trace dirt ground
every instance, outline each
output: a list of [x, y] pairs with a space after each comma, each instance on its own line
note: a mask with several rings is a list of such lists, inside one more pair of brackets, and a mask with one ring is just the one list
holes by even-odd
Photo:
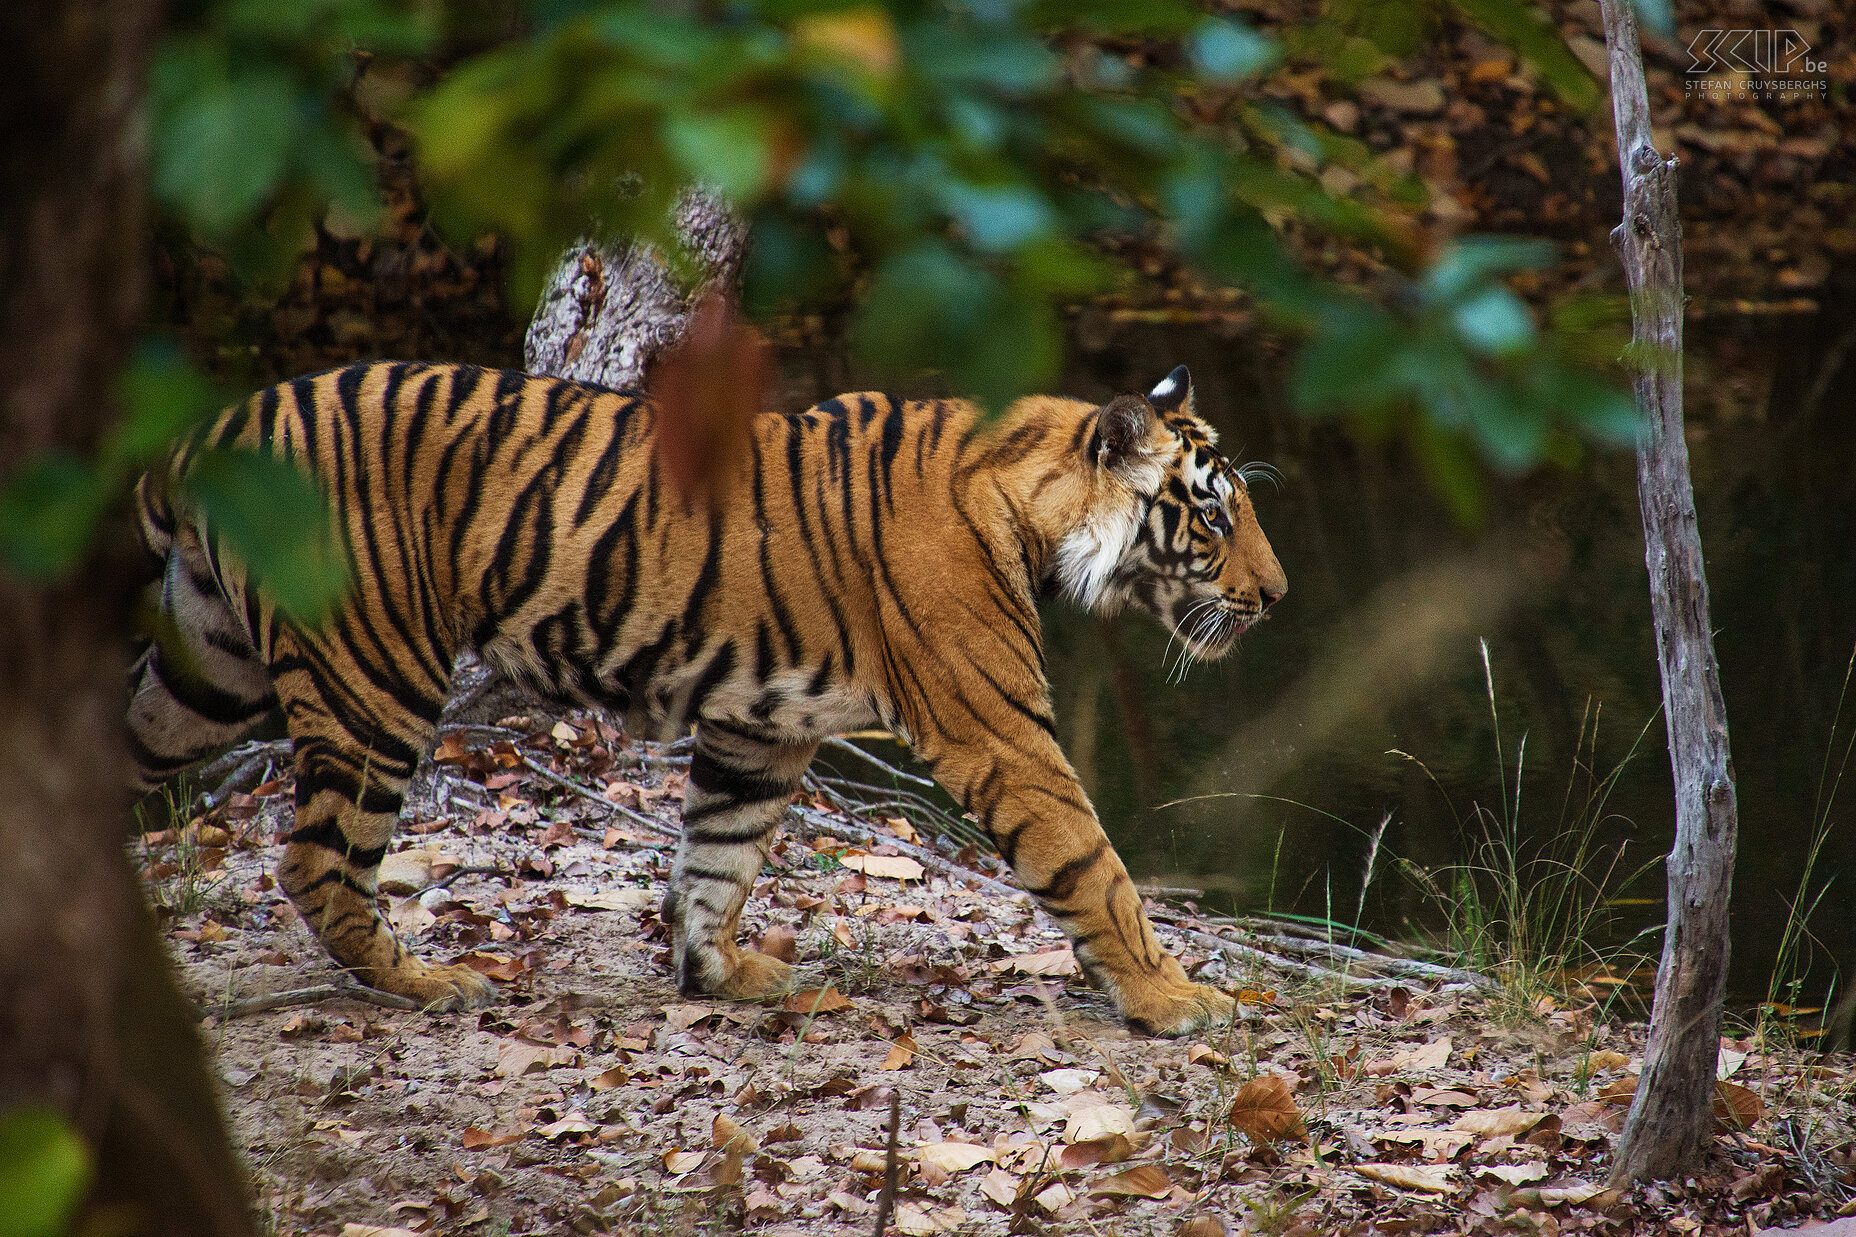
[[[743, 923], [767, 950], [797, 959], [802, 990], [782, 1003], [689, 1002], [673, 989], [657, 914], [687, 758], [580, 717], [451, 729], [418, 785], [382, 881], [393, 922], [424, 955], [468, 962], [498, 980], [503, 999], [484, 1013], [424, 1014], [336, 995], [259, 1010], [255, 998], [343, 982], [273, 883], [271, 841], [290, 804], [288, 777], [272, 778], [143, 840], [140, 850], [187, 993], [199, 1004], [237, 1134], [275, 1234], [872, 1233], [882, 1203], [892, 1094], [898, 1103], [893, 1233], [1492, 1233], [1737, 1233], [1856, 1212], [1856, 1120], [1848, 1062], [1726, 1040], [1716, 1164], [1700, 1179], [1627, 1195], [1603, 1186], [1641, 1050], [1642, 1029], [1575, 1003], [1515, 1015], [1499, 994], [1348, 962], [1340, 976], [1261, 965], [1214, 947], [1243, 934], [1180, 904], [1154, 906], [1163, 937], [1200, 978], [1241, 994], [1238, 1022], [1195, 1040], [1134, 1038], [1080, 978], [1060, 932], [974, 850], [933, 849], [904, 811], [849, 804], [822, 782], [794, 808]], [[263, 779], [270, 749], [259, 748], [245, 784]]]

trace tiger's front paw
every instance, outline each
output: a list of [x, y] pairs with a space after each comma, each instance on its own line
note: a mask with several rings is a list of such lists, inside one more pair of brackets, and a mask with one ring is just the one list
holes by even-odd
[[410, 956], [404, 956], [396, 967], [356, 970], [356, 977], [373, 988], [412, 999], [428, 1012], [442, 1012], [480, 1008], [493, 1004], [497, 998], [496, 988], [491, 981], [468, 966], [428, 964]]
[[792, 983], [792, 967], [785, 962], [754, 950], [741, 950], [732, 959], [728, 974], [715, 994], [729, 999], [742, 1000], [756, 1000], [790, 990]]
[[1153, 989], [1141, 995], [1141, 1000], [1123, 1000], [1122, 1012], [1130, 1028], [1144, 1034], [1165, 1037], [1181, 1036], [1196, 1030], [1227, 1024], [1232, 1020], [1235, 1008], [1233, 998], [1214, 988], [1205, 985], [1183, 982]]

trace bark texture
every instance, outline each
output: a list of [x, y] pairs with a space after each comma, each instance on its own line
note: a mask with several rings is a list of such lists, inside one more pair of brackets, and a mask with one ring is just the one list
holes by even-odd
[[[530, 372], [615, 387], [640, 386], [650, 362], [683, 335], [695, 291], [680, 288], [654, 249], [640, 242], [600, 243], [583, 239], [564, 254], [539, 303], [525, 340], [525, 365]], [[731, 288], [738, 273], [745, 240], [745, 226], [716, 196], [693, 191], [679, 201], [677, 223], [686, 245], [706, 270], [705, 287]]]
[[[129, 828], [123, 744], [125, 617], [139, 567], [126, 524], [116, 523], [71, 580], [39, 588], [0, 569], [0, 1112], [33, 1103], [60, 1111], [92, 1150], [98, 1174], [89, 1209], [114, 1215], [89, 1227], [152, 1234], [242, 1234], [252, 1232], [246, 1180], [230, 1148], [191, 1009], [179, 993], [123, 847]], [[0, 29], [14, 60], [0, 87], [0, 113], [9, 119], [0, 144], [0, 470], [52, 448], [91, 458], [112, 417], [111, 383], [141, 325], [144, 264], [142, 86], [160, 7], [152, 0], [16, 0], [0, 9]]]
[[1641, 1078], [1622, 1133], [1611, 1177], [1614, 1183], [1668, 1179], [1694, 1171], [1711, 1145], [1719, 1031], [1729, 949], [1729, 900], [1737, 830], [1737, 812], [1725, 710], [1711, 635], [1708, 595], [1682, 422], [1682, 270], [1675, 159], [1664, 160], [1653, 145], [1641, 56], [1631, 0], [1601, 0], [1611, 69], [1611, 90], [1623, 187], [1623, 221], [1611, 234], [1630, 289], [1637, 362], [1633, 388], [1648, 423], [1638, 456], [1639, 495], [1676, 801], [1676, 838], [1667, 862], [1668, 918]]

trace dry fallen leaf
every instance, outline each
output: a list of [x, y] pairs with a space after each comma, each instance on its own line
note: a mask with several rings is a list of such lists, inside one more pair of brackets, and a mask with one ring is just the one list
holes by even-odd
[[397, 896], [416, 894], [430, 883], [432, 866], [437, 853], [435, 849], [427, 847], [416, 847], [390, 854], [383, 859], [378, 870], [377, 887], [380, 892]]
[[1064, 1147], [1061, 1153], [1061, 1164], [1067, 1171], [1101, 1164], [1115, 1163], [1128, 1159], [1135, 1150], [1133, 1143], [1125, 1134], [1115, 1133], [1103, 1138], [1072, 1144]]
[[851, 854], [841, 858], [840, 863], [845, 867], [868, 876], [895, 879], [903, 881], [921, 880], [926, 872], [919, 862], [906, 856], [880, 856], [864, 854]]
[[1533, 1163], [1524, 1165], [1486, 1165], [1479, 1167], [1476, 1171], [1479, 1176], [1497, 1179], [1511, 1186], [1518, 1186], [1541, 1180], [1548, 1174], [1548, 1167], [1543, 1163]]
[[1135, 1114], [1126, 1106], [1103, 1101], [1089, 1104], [1073, 1111], [1065, 1127], [1063, 1138], [1066, 1144], [1098, 1141], [1116, 1134], [1130, 1136], [1135, 1133]]
[[1157, 1199], [1169, 1197], [1174, 1185], [1163, 1169], [1156, 1165], [1144, 1164], [1121, 1172], [1097, 1183], [1089, 1192], [1098, 1195], [1122, 1195]]
[[1241, 1087], [1227, 1116], [1230, 1124], [1256, 1141], [1269, 1142], [1287, 1138], [1301, 1138], [1305, 1128], [1302, 1116], [1292, 1097], [1288, 1083], [1282, 1077], [1272, 1074], [1261, 1074]]
[[981, 1181], [980, 1190], [989, 1200], [1002, 1207], [1010, 1208], [1016, 1202], [1022, 1179], [1012, 1173], [996, 1168], [986, 1175]]
[[807, 1015], [827, 1013], [850, 1006], [852, 1002], [830, 984], [820, 989], [812, 989], [794, 993], [784, 1000], [782, 1007], [785, 1011]]
[[1445, 1068], [1453, 1048], [1452, 1038], [1446, 1035], [1421, 1047], [1396, 1054], [1391, 1059], [1394, 1066], [1400, 1070], [1417, 1070]]
[[667, 1172], [675, 1176], [685, 1175], [701, 1165], [706, 1157], [706, 1153], [699, 1151], [685, 1151], [678, 1148], [662, 1153], [661, 1158]]
[[1093, 1084], [1100, 1075], [1098, 1071], [1073, 1068], [1063, 1068], [1043, 1072], [1038, 1076], [1051, 1090], [1061, 1095], [1071, 1095], [1086, 1089]]
[[1387, 1163], [1363, 1163], [1351, 1166], [1354, 1171], [1373, 1180], [1401, 1188], [1436, 1193], [1450, 1193], [1454, 1188], [1451, 1179], [1453, 1172], [1448, 1166], [1434, 1165], [1425, 1166]]
[[569, 1045], [540, 1045], [514, 1040], [504, 1040], [499, 1043], [497, 1064], [494, 1071], [495, 1077], [514, 1078], [560, 1066], [577, 1065], [581, 1059], [579, 1051]]
[[1207, 1214], [1202, 1214], [1184, 1220], [1177, 1231], [1176, 1237], [1228, 1237], [1229, 1230], [1221, 1218]]
[[925, 1167], [932, 1166], [948, 1176], [967, 1171], [980, 1164], [994, 1161], [995, 1153], [991, 1147], [961, 1142], [946, 1141], [924, 1144], [916, 1149], [915, 1156], [919, 1163]]
[[966, 1212], [957, 1206], [945, 1206], [909, 1199], [898, 1201], [894, 1218], [895, 1227], [907, 1237], [928, 1237], [960, 1227], [966, 1223]]
[[1013, 955], [992, 964], [993, 970], [1043, 977], [1054, 977], [1080, 974], [1080, 968], [1071, 949], [1066, 946], [1060, 948], [1034, 953]]
[[464, 1150], [474, 1150], [507, 1145], [520, 1141], [524, 1136], [524, 1131], [517, 1130], [487, 1131], [473, 1126], [463, 1130], [461, 1141]]
[[1512, 1197], [1518, 1203], [1526, 1206], [1550, 1208], [1561, 1205], [1579, 1205], [1590, 1201], [1607, 1192], [1602, 1184], [1576, 1180], [1570, 1180], [1539, 1186], [1519, 1188]]
[[1519, 1134], [1533, 1128], [1548, 1114], [1541, 1112], [1525, 1112], [1516, 1105], [1497, 1109], [1484, 1109], [1465, 1112], [1454, 1122], [1452, 1128], [1482, 1137]]
[[642, 911], [656, 906], [661, 900], [661, 895], [649, 889], [632, 886], [609, 886], [601, 890], [567, 889], [561, 892], [570, 906], [582, 909], [616, 911]]
[[345, 1223], [341, 1230], [340, 1237], [422, 1237], [417, 1231], [407, 1228]]
[[1714, 1108], [1716, 1119], [1735, 1129], [1744, 1130], [1759, 1122], [1765, 1110], [1760, 1095], [1744, 1086], [1724, 1080], [1717, 1081]]
[[884, 1061], [878, 1068], [883, 1071], [899, 1071], [910, 1066], [918, 1049], [911, 1033], [903, 1032], [893, 1043]]
[[599, 1129], [598, 1124], [588, 1119], [584, 1113], [577, 1110], [569, 1113], [558, 1121], [536, 1127], [536, 1132], [551, 1141], [559, 1140], [570, 1135], [595, 1132]]
[[1053, 1214], [1074, 1201], [1076, 1195], [1061, 1182], [1056, 1182], [1047, 1187], [1034, 1196], [1034, 1200], [1038, 1206], [1046, 1212]]

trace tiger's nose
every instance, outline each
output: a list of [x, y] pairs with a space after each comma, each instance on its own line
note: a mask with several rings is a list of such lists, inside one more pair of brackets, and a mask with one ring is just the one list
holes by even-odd
[[1266, 611], [1285, 595], [1286, 590], [1275, 590], [1264, 588], [1259, 590], [1262, 608]]

